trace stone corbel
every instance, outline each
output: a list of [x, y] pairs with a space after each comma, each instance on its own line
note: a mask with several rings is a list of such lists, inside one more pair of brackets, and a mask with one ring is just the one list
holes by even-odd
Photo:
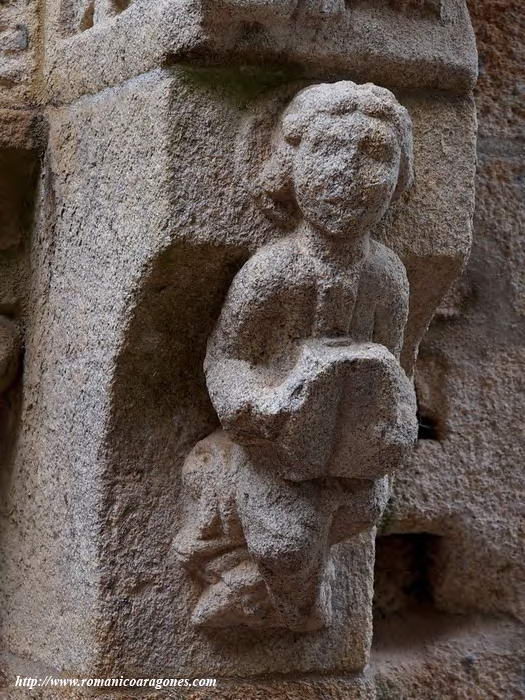
[[182, 469], [186, 495], [186, 520], [174, 543], [175, 554], [202, 585], [202, 592], [192, 617], [196, 625], [220, 627], [242, 624], [254, 627], [285, 627], [295, 631], [311, 631], [329, 624], [331, 618], [330, 547], [374, 526], [384, 505], [385, 476], [404, 465], [417, 436], [416, 403], [413, 388], [399, 362], [409, 305], [409, 286], [404, 266], [394, 252], [369, 237], [391, 203], [409, 189], [412, 179], [412, 126], [407, 112], [389, 91], [370, 84], [359, 86], [349, 81], [308, 87], [295, 96], [280, 119], [273, 140], [273, 150], [262, 171], [255, 196], [268, 215], [281, 223], [282, 239], [262, 247], [235, 276], [208, 346], [205, 368], [209, 393], [223, 428], [196, 444]]

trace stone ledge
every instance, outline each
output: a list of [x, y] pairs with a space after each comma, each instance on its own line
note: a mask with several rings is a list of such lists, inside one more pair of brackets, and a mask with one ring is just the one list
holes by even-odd
[[[334, 78], [351, 75], [357, 81], [372, 81], [391, 87], [416, 89], [427, 88], [468, 94], [475, 83], [477, 72], [477, 57], [472, 29], [463, 0], [444, 0], [441, 15], [396, 10], [392, 5], [380, 6], [373, 0], [359, 2], [336, 14], [327, 14], [313, 22], [304, 13], [276, 19], [269, 11], [235, 9], [230, 0], [223, 11], [207, 9], [206, 4], [196, 0], [170, 1], [147, 4], [139, 0], [116, 17], [99, 22], [87, 30], [71, 33], [71, 27], [64, 29], [59, 9], [51, 7], [47, 19], [49, 42], [46, 72], [51, 98], [61, 102], [69, 102], [86, 93], [94, 93], [159, 66], [182, 61], [240, 64], [247, 63], [288, 65], [306, 77]], [[247, 22], [249, 15], [259, 19]]]

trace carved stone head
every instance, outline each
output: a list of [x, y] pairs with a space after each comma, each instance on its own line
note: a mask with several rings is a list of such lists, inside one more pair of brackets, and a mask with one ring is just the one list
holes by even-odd
[[392, 200], [398, 197], [410, 186], [413, 176], [412, 131], [410, 116], [389, 90], [371, 84], [357, 85], [349, 80], [330, 84], [322, 84], [304, 89], [295, 97], [283, 114], [275, 134], [275, 149], [259, 179], [258, 200], [265, 212], [283, 227], [292, 228], [302, 219], [321, 234], [335, 237], [358, 236], [366, 234], [385, 214]]

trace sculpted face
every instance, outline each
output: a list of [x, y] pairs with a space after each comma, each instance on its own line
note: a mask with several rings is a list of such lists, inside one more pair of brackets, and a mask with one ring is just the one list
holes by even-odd
[[386, 212], [397, 184], [400, 163], [401, 149], [394, 129], [386, 121], [355, 112], [348, 115], [335, 117], [321, 114], [308, 128], [297, 149], [294, 161], [293, 179], [296, 199], [306, 221], [326, 235], [337, 237], [362, 235], [377, 223]]

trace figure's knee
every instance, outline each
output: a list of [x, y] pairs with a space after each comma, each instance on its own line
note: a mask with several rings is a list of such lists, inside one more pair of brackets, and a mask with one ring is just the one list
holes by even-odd
[[311, 533], [305, 532], [298, 536], [288, 538], [284, 532], [279, 538], [269, 537], [264, 541], [259, 543], [256, 551], [252, 552], [261, 566], [268, 572], [276, 573], [283, 577], [295, 577], [300, 576], [301, 572], [310, 571], [319, 567], [323, 556], [323, 549], [318, 539]]
[[186, 458], [182, 470], [182, 480], [184, 486], [194, 497], [198, 497], [204, 488], [208, 488], [212, 485], [216, 486], [227, 479], [229, 465], [231, 461], [231, 454], [234, 444], [225, 431], [217, 430], [196, 444]]

